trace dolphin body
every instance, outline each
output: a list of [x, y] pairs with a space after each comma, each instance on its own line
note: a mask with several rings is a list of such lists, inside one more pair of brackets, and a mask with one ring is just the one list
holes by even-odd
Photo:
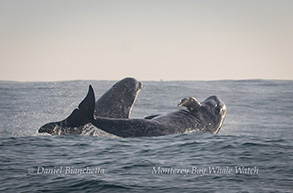
[[[172, 134], [176, 134], [197, 131], [217, 134], [222, 126], [226, 113], [226, 105], [216, 96], [209, 97], [198, 106], [201, 106], [194, 111], [184, 110], [180, 110], [161, 115], [150, 116], [146, 119], [113, 118], [110, 118], [95, 116], [95, 95], [92, 86], [89, 86], [89, 90], [87, 95], [83, 101], [79, 104], [78, 109], [75, 109], [70, 116], [56, 125], [56, 122], [47, 124], [43, 126], [39, 129], [39, 133], [43, 133], [56, 134], [56, 128], [77, 128], [86, 124], [89, 123], [102, 130], [111, 134], [121, 137], [135, 137], [156, 136], [160, 136]], [[68, 133], [75, 133], [71, 131]]]

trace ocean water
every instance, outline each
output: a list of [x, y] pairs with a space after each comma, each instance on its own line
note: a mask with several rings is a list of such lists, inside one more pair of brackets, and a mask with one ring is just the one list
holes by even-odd
[[131, 118], [141, 118], [149, 115], [165, 113], [179, 109], [176, 104], [184, 97], [193, 96], [202, 101], [209, 96], [216, 95], [220, 97], [227, 106], [226, 118], [219, 134], [197, 133], [180, 134], [158, 137], [128, 138], [112, 138], [104, 136], [77, 136], [73, 135], [59, 136], [41, 135], [37, 133], [38, 128], [48, 122], [61, 120], [67, 117], [86, 95], [89, 83], [93, 86], [97, 98], [115, 83], [114, 81], [76, 81], [54, 82], [0, 82], [0, 192], [180, 192], [293, 192], [293, 81], [277, 80], [250, 80], [228, 81], [171, 81], [143, 82], [143, 88], [140, 92], [131, 114]]

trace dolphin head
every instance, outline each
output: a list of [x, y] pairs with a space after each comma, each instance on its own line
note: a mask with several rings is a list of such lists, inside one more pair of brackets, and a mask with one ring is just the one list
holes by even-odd
[[50, 122], [52, 123], [48, 123], [42, 126], [38, 131], [40, 133], [47, 133], [53, 135], [51, 134], [56, 134], [56, 129], [57, 131], [59, 127], [60, 128], [59, 124], [58, 123], [60, 122]]
[[76, 134], [80, 135], [82, 133], [84, 125], [78, 126], [67, 126], [64, 119], [64, 121], [56, 122], [54, 122], [48, 123], [42, 126], [38, 131], [40, 133], [47, 133], [53, 135], [57, 135], [72, 134]]
[[142, 83], [133, 78], [125, 78], [113, 85], [112, 89], [116, 91], [114, 92], [126, 93], [131, 96], [135, 95], [140, 91], [142, 87]]
[[201, 103], [200, 113], [204, 120], [207, 124], [207, 130], [212, 133], [218, 133], [223, 123], [226, 113], [226, 106], [219, 97], [215, 96], [211, 96], [209, 97]]

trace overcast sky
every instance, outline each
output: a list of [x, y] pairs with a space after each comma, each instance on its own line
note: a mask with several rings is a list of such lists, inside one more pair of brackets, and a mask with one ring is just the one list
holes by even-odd
[[293, 0], [287, 0], [120, 0], [0, 0], [0, 80], [35, 81], [49, 81], [82, 79], [93, 80], [117, 80], [127, 76], [132, 76], [140, 80], [210, 80], [233, 79], [293, 79]]

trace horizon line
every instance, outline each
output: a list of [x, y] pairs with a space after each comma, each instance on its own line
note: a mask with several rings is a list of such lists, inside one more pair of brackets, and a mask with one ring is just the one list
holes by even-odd
[[[201, 79], [196, 80], [184, 79], [176, 80], [168, 79], [150, 80], [144, 79], [138, 81], [153, 82], [172, 82], [179, 81], [177, 82], [194, 81], [208, 82], [215, 81], [293, 81], [293, 79], [279, 79], [255, 78], [249, 78], [247, 79], [205, 79], [207, 80]], [[11, 83], [15, 82], [16, 83], [34, 83], [57, 82], [65, 82], [84, 81], [118, 81], [123, 79], [123, 78], [121, 79], [78, 79], [60, 80], [48, 80], [50, 81], [42, 80], [0, 80], [0, 83], [5, 83], [3, 82]], [[127, 76], [123, 77], [126, 78], [131, 76]], [[134, 78], [138, 80], [138, 79], [134, 77], [131, 78]]]

